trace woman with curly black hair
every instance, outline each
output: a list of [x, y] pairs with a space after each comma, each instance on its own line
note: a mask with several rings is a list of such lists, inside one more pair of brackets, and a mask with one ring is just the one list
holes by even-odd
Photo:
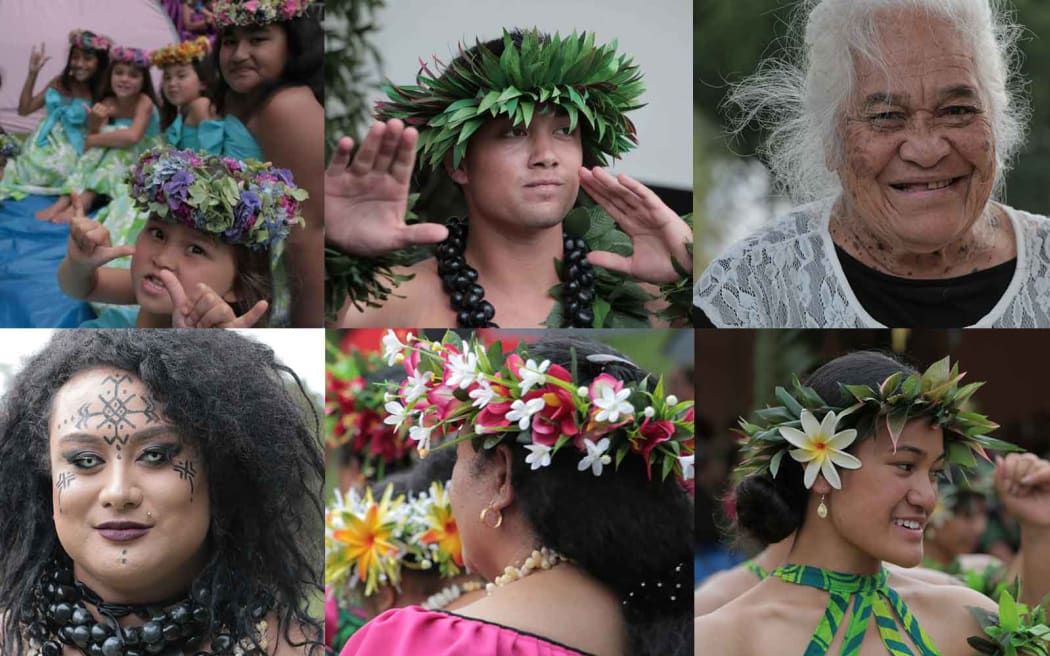
[[268, 347], [227, 331], [80, 330], [57, 332], [47, 347], [27, 361], [5, 396], [0, 417], [0, 609], [4, 609], [0, 648], [2, 654], [136, 656], [148, 654], [278, 655], [321, 654], [319, 621], [309, 615], [308, 604], [320, 595], [321, 484], [323, 471], [317, 415], [295, 372], [277, 361]]
[[504, 357], [499, 344], [487, 348], [474, 341], [460, 343], [451, 333], [443, 345], [410, 338], [400, 349], [384, 339], [389, 355], [404, 362], [409, 375], [385, 409], [408, 427], [421, 453], [456, 442], [457, 455], [449, 492], [467, 567], [488, 580], [487, 596], [452, 613], [415, 607], [392, 610], [380, 615], [352, 636], [342, 656], [373, 654], [451, 656], [473, 653], [501, 656], [656, 656], [691, 655], [692, 503], [687, 487], [692, 475], [692, 404], [665, 394], [661, 383], [611, 348], [580, 338], [555, 338], [524, 346]]

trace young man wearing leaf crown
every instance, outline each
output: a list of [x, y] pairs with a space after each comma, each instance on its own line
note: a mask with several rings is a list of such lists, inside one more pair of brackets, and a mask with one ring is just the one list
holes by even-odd
[[[352, 289], [339, 321], [345, 326], [504, 327], [648, 326], [647, 294], [627, 279], [668, 286], [689, 275], [691, 228], [646, 187], [624, 175], [613, 177], [597, 165], [635, 147], [634, 126], [624, 113], [636, 107], [643, 88], [637, 67], [613, 45], [595, 46], [593, 35], [549, 36], [533, 31], [511, 33], [463, 52], [438, 77], [424, 66], [414, 86], [384, 85], [391, 102], [377, 104], [378, 118], [348, 169], [352, 140], [342, 139], [326, 175], [326, 227], [329, 244], [364, 261], [407, 246], [440, 242], [434, 258], [394, 269], [390, 277], [411, 276], [380, 307]], [[443, 169], [462, 188], [470, 221], [452, 218], [443, 226], [431, 223], [405, 224], [409, 186], [417, 149], [426, 167]], [[582, 187], [600, 205], [567, 218]]]

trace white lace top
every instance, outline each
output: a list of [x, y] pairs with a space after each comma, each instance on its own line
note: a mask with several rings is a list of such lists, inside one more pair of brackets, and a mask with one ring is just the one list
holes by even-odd
[[[845, 328], [884, 327], [862, 307], [848, 284], [828, 228], [833, 198], [800, 207], [756, 233], [730, 247], [710, 264], [694, 287], [693, 303], [718, 327], [764, 328]], [[1011, 221], [1016, 235], [1017, 261], [1015, 273], [1006, 291], [991, 311], [971, 327], [1020, 328], [1050, 328], [1050, 218], [1001, 206]]]

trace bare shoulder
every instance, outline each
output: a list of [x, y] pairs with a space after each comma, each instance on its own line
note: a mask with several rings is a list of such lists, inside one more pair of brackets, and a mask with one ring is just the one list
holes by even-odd
[[728, 603], [759, 583], [758, 579], [755, 574], [743, 567], [738, 566], [731, 569], [719, 572], [707, 578], [694, 592], [694, 615], [699, 616], [713, 612]]
[[962, 586], [963, 584], [960, 580], [949, 574], [933, 569], [919, 566], [908, 568], [904, 568], [896, 565], [888, 564], [886, 566], [891, 573], [904, 577], [915, 579], [936, 585], [957, 586]]
[[960, 557], [960, 563], [964, 571], [965, 570], [983, 571], [990, 567], [1004, 565], [1003, 561], [991, 554], [982, 554], [976, 553], [974, 554], [967, 554]]
[[282, 88], [271, 95], [258, 110], [253, 118], [259, 123], [260, 127], [267, 125], [275, 125], [287, 129], [287, 122], [301, 123], [317, 116], [323, 116], [323, 110], [310, 89], [304, 86], [292, 86]]
[[747, 646], [741, 638], [746, 628], [747, 614], [745, 608], [738, 604], [730, 603], [714, 611], [694, 618], [694, 634], [695, 654], [711, 653], [713, 646], [717, 645], [720, 654], [727, 656], [742, 656], [749, 653]]
[[401, 275], [413, 275], [412, 279], [404, 282], [395, 289], [388, 300], [379, 308], [367, 307], [361, 312], [347, 301], [339, 315], [338, 322], [341, 327], [449, 327], [451, 312], [437, 272], [436, 259], [430, 258], [409, 267], [395, 267], [394, 272]]
[[969, 656], [974, 652], [965, 640], [969, 637], [983, 634], [980, 625], [971, 613], [971, 608], [979, 608], [995, 612], [997, 608], [995, 602], [980, 593], [963, 586], [936, 585], [913, 577], [891, 574], [890, 587], [898, 592], [919, 624], [944, 656], [950, 656], [956, 654]]
[[203, 96], [190, 102], [186, 118], [187, 125], [197, 125], [202, 121], [207, 120], [213, 117], [214, 113], [211, 101], [209, 98]]

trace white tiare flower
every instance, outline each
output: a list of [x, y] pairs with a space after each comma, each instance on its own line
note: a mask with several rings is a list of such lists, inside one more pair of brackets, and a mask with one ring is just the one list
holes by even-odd
[[[392, 366], [403, 359], [402, 351], [407, 345], [399, 341], [394, 331], [388, 329], [382, 338], [383, 356], [386, 358], [388, 366]], [[411, 341], [411, 332], [405, 340]]]
[[633, 405], [627, 401], [631, 393], [630, 389], [624, 388], [616, 392], [611, 385], [602, 385], [597, 387], [600, 396], [593, 399], [593, 404], [601, 410], [596, 414], [595, 419], [600, 422], [616, 423], [621, 415], [630, 416], [634, 411]]
[[675, 395], [671, 394], [673, 395], [668, 395], [665, 400], [667, 405], [675, 405], [678, 403], [678, 399]]
[[580, 386], [577, 390], [577, 395], [582, 398], [589, 399], [589, 389], [585, 386]]
[[414, 374], [410, 375], [406, 380], [404, 392], [406, 406], [410, 404], [425, 394], [427, 390], [427, 384], [433, 377], [433, 372], [422, 372], [417, 370]]
[[478, 362], [477, 356], [473, 353], [466, 353], [464, 354], [453, 354], [449, 357], [448, 364], [448, 368], [451, 372], [446, 381], [446, 384], [451, 387], [458, 387], [464, 390], [478, 378], [477, 366]]
[[517, 421], [520, 430], [527, 430], [533, 415], [544, 409], [546, 403], [542, 397], [539, 397], [528, 400], [527, 402], [520, 399], [515, 400], [511, 406], [511, 410], [506, 414], [506, 418], [511, 421]]
[[694, 466], [695, 455], [691, 454], [686, 456], [679, 456], [678, 458], [682, 471], [682, 476], [683, 480], [691, 480], [695, 477]]
[[551, 463], [551, 447], [537, 443], [525, 444], [525, 448], [531, 452], [526, 458], [526, 463], [531, 465], [531, 470], [536, 470], [540, 468], [549, 466]]
[[419, 425], [410, 427], [409, 437], [417, 442], [417, 449], [420, 451], [429, 451], [430, 445], [431, 434], [434, 429], [434, 426], [428, 427], [423, 425], [423, 416], [419, 420]]
[[384, 405], [387, 415], [384, 419], [384, 424], [393, 425], [395, 431], [399, 430], [402, 424], [407, 417], [407, 410], [401, 403], [394, 401], [390, 401]]
[[583, 471], [590, 467], [594, 476], [600, 476], [604, 466], [611, 462], [611, 457], [605, 453], [610, 444], [609, 438], [605, 437], [596, 444], [589, 439], [584, 438], [584, 443], [588, 453], [582, 458], [578, 464], [578, 470]]
[[518, 385], [522, 394], [526, 393], [535, 385], [543, 385], [546, 381], [545, 373], [549, 368], [551, 364], [549, 360], [545, 360], [538, 365], [531, 357], [517, 372], [521, 379]]
[[496, 392], [486, 380], [480, 379], [477, 387], [469, 392], [469, 396], [473, 401], [472, 406], [480, 409], [485, 407], [497, 396]]
[[829, 484], [836, 489], [842, 488], [840, 478], [835, 468], [835, 464], [848, 469], [858, 469], [862, 464], [860, 460], [844, 451], [857, 437], [857, 432], [854, 428], [835, 433], [839, 417], [833, 412], [829, 412], [820, 423], [808, 409], [802, 409], [800, 417], [803, 430], [784, 426], [779, 428], [780, 434], [791, 444], [798, 448], [788, 451], [792, 458], [801, 463], [805, 463], [804, 486], [808, 489], [812, 487], [818, 473], [822, 473]]
[[643, 411], [643, 415], [648, 418], [652, 418], [655, 414], [655, 409], [651, 406], [647, 406]]

